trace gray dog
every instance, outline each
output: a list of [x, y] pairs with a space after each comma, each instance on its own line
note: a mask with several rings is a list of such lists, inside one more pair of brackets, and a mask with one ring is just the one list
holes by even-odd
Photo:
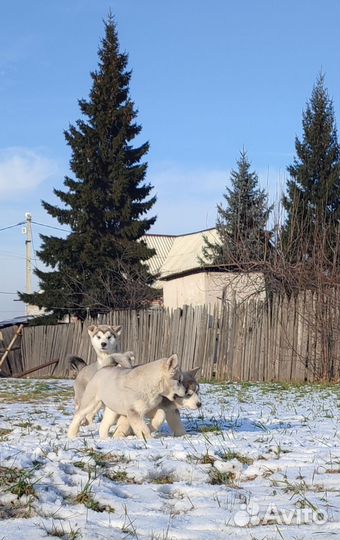
[[[152, 410], [158, 408], [164, 396], [170, 401], [174, 401], [175, 397], [184, 397], [186, 392], [185, 388], [182, 382], [182, 374], [178, 362], [177, 354], [130, 369], [111, 367], [106, 367], [98, 370], [87, 385], [78, 410], [75, 415], [68, 431], [69, 438], [74, 438], [78, 433], [81, 422], [88, 415], [92, 415], [103, 404], [105, 409], [99, 432], [101, 437], [105, 436], [112, 423], [112, 417], [116, 418], [117, 414], [125, 417], [137, 437], [147, 439], [151, 438], [151, 432], [144, 420], [144, 416]], [[121, 438], [124, 434], [118, 428], [114, 434], [115, 438]]]
[[119, 365], [126, 368], [131, 368], [134, 360], [134, 355], [132, 351], [121, 353], [117, 353], [118, 345], [117, 340], [122, 330], [122, 326], [94, 325], [88, 326], [88, 331], [92, 344], [97, 356], [97, 361], [89, 365], [86, 364], [83, 359], [77, 356], [70, 356], [69, 359], [70, 366], [77, 374], [74, 385], [76, 409], [78, 409], [84, 392], [87, 385], [97, 371], [106, 366], [115, 366]]
[[[201, 367], [196, 367], [182, 374], [182, 381], [185, 388], [185, 394], [183, 397], [175, 396], [175, 399], [171, 401], [164, 396], [159, 405], [155, 408], [149, 411], [146, 416], [151, 419], [150, 426], [150, 432], [158, 431], [166, 419], [170, 428], [173, 432], [174, 436], [184, 436], [186, 432], [181, 420], [179, 410], [184, 408], [194, 410], [201, 408], [201, 402], [199, 394], [199, 385], [195, 376]], [[100, 431], [100, 437], [104, 439], [108, 438], [109, 430], [114, 423], [118, 424], [114, 435], [120, 438], [131, 434], [131, 427], [126, 416], [120, 416], [110, 411], [105, 411]]]

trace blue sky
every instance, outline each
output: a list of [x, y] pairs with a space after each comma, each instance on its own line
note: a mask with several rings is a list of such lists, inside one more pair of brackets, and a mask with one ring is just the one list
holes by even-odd
[[[302, 113], [320, 69], [325, 73], [327, 87], [339, 119], [339, 0], [184, 0], [161, 1], [47, 0], [3, 0], [0, 23], [0, 201], [1, 205], [0, 228], [23, 221], [25, 211], [31, 211], [34, 221], [57, 226], [41, 207], [41, 199], [57, 203], [52, 194], [53, 187], [60, 188], [68, 168], [70, 154], [62, 132], [79, 117], [78, 99], [88, 95], [91, 83], [89, 74], [97, 65], [97, 51], [103, 32], [103, 21], [110, 8], [116, 18], [121, 48], [129, 53], [129, 66], [132, 70], [131, 95], [139, 111], [138, 118], [143, 127], [141, 141], [150, 140], [148, 179], [159, 199], [155, 208], [158, 219], [151, 232], [178, 234], [215, 226], [216, 206], [229, 182], [229, 173], [244, 145], [263, 186], [269, 191], [272, 200], [277, 199], [285, 184], [287, 165], [293, 160], [295, 135], [301, 136]], [[24, 237], [18, 227], [0, 232], [1, 293], [24, 289]], [[0, 319], [23, 314], [23, 305], [12, 300], [16, 296], [0, 294]], [[35, 225], [33, 229], [35, 250], [39, 247], [39, 233], [49, 230]]]

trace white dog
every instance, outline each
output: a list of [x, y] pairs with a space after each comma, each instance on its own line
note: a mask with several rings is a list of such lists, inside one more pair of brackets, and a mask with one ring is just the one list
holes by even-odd
[[[84, 392], [87, 385], [97, 371], [102, 368], [98, 361], [88, 365], [79, 357], [72, 356], [70, 359], [71, 364], [78, 369], [78, 374], [75, 380], [74, 385], [76, 411], [78, 409]], [[103, 367], [112, 366], [119, 366], [127, 368], [131, 368], [135, 358], [133, 351], [128, 351], [124, 353], [114, 353], [108, 356], [106, 360], [106, 365]]]
[[107, 359], [108, 355], [118, 352], [118, 339], [120, 335], [122, 330], [122, 326], [98, 325], [92, 325], [88, 327], [88, 333], [90, 337], [91, 343], [95, 351], [97, 356], [97, 360], [102, 368], [107, 364]]
[[[124, 415], [137, 437], [147, 439], [151, 438], [151, 432], [144, 420], [144, 416], [150, 411], [158, 407], [164, 397], [173, 402], [176, 396], [185, 397], [185, 388], [182, 382], [182, 375], [179, 367], [177, 355], [175, 355], [129, 369], [124, 369], [113, 367], [106, 367], [97, 371], [86, 387], [79, 407], [68, 430], [68, 438], [74, 438], [78, 433], [81, 422], [88, 415], [92, 415], [102, 403], [105, 407], [104, 415], [99, 430], [100, 437], [105, 437], [112, 422], [112, 418], [116, 419], [116, 414]], [[114, 437], [119, 438], [125, 435], [117, 428]]]
[[[166, 420], [170, 428], [173, 432], [174, 436], [182, 436], [187, 434], [180, 418], [179, 409], [187, 409], [196, 410], [201, 407], [201, 402], [199, 394], [199, 385], [196, 380], [195, 376], [201, 367], [197, 367], [182, 374], [182, 381], [185, 388], [185, 393], [184, 397], [175, 396], [175, 400], [171, 401], [164, 396], [159, 405], [147, 413], [146, 416], [151, 419], [150, 426], [150, 432], [158, 431], [165, 420]], [[117, 422], [117, 428], [116, 432], [122, 437], [131, 434], [131, 428], [126, 416], [113, 415], [113, 413], [107, 413], [105, 423], [101, 426], [100, 435], [103, 440], [108, 437], [110, 427]]]
[[134, 360], [134, 355], [132, 351], [121, 353], [117, 352], [118, 345], [117, 340], [122, 330], [122, 326], [92, 325], [88, 327], [88, 331], [92, 344], [97, 356], [96, 362], [88, 365], [80, 357], [74, 356], [69, 356], [69, 361], [72, 368], [78, 372], [74, 385], [76, 411], [79, 407], [82, 396], [88, 383], [98, 370], [106, 366], [115, 366], [119, 365], [126, 368], [131, 368]]

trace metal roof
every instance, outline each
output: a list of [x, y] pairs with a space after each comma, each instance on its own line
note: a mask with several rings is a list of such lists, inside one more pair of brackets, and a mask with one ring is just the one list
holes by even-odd
[[156, 234], [149, 234], [142, 237], [142, 240], [146, 243], [149, 248], [154, 248], [157, 253], [146, 262], [149, 267], [150, 271], [154, 276], [160, 272], [161, 268], [166, 260], [174, 242], [175, 236], [162, 235]]
[[216, 229], [211, 229], [177, 237], [176, 237], [166, 260], [162, 266], [161, 271], [161, 277], [167, 277], [172, 274], [176, 274], [200, 268], [199, 258], [204, 259], [202, 251], [205, 245], [204, 238], [205, 237], [212, 242], [217, 242], [217, 236]]
[[150, 259], [147, 263], [150, 269], [153, 274], [160, 274], [160, 279], [165, 278], [171, 275], [198, 269], [200, 266], [199, 257], [203, 258], [202, 249], [205, 245], [204, 241], [204, 237], [213, 242], [218, 242], [218, 236], [215, 228], [177, 236], [155, 235], [145, 235], [143, 238], [148, 246], [156, 249], [156, 255]]
[[33, 317], [27, 316], [19, 316], [12, 319], [11, 319], [0, 321], [0, 328], [3, 328], [16, 325], [25, 324], [29, 322], [32, 318]]

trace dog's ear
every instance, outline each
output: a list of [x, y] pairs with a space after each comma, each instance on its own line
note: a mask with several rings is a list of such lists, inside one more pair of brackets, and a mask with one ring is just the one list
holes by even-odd
[[88, 330], [88, 334], [92, 337], [95, 332], [97, 328], [97, 326], [95, 325], [90, 325], [87, 330]]
[[111, 326], [111, 328], [113, 332], [114, 335], [118, 337], [118, 335], [119, 337], [122, 331], [122, 326], [120, 325], [116, 326]]
[[166, 367], [169, 372], [171, 376], [175, 375], [178, 370], [179, 366], [178, 358], [177, 354], [172, 354], [166, 361]]
[[198, 372], [201, 368], [201, 366], [197, 366], [199, 367], [195, 367], [190, 370], [189, 371], [188, 373], [193, 377], [195, 377]]

